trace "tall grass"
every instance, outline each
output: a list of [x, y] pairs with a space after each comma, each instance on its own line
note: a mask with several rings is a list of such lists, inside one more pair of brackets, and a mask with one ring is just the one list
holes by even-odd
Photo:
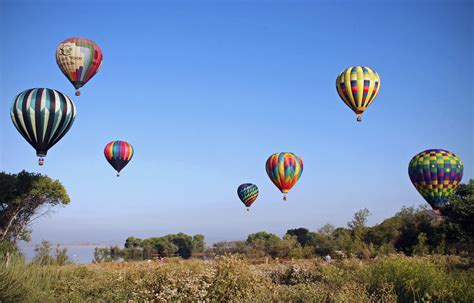
[[474, 300], [474, 272], [466, 261], [458, 259], [454, 260], [444, 257], [414, 257], [392, 256], [370, 261], [362, 261], [355, 259], [334, 262], [329, 264], [313, 260], [304, 260], [280, 264], [276, 263], [254, 265], [234, 257], [222, 257], [212, 261], [190, 260], [168, 260], [163, 263], [149, 262], [94, 264], [89, 265], [41, 266], [25, 263], [18, 259], [8, 267], [0, 265], [0, 302], [264, 302], [402, 302], [427, 301], [442, 302], [446, 301], [469, 302]]

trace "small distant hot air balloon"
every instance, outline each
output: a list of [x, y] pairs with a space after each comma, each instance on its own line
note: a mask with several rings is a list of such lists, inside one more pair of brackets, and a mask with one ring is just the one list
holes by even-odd
[[120, 171], [128, 164], [128, 162], [132, 159], [134, 151], [132, 146], [128, 143], [124, 141], [112, 141], [106, 145], [104, 149], [104, 153], [105, 157], [110, 164], [117, 172], [117, 177], [121, 176], [120, 175]]
[[286, 200], [286, 195], [289, 191], [296, 183], [299, 179], [303, 171], [303, 162], [301, 157], [289, 152], [282, 152], [280, 153], [275, 153], [269, 157], [266, 163], [266, 171], [268, 175], [271, 180], [275, 185], [284, 195], [282, 200]]
[[24, 91], [16, 96], [12, 104], [10, 114], [13, 123], [22, 136], [35, 148], [39, 161], [39, 165], [43, 165], [45, 156], [47, 155], [47, 151], [59, 141], [70, 129], [74, 121], [76, 113], [76, 108], [74, 102], [66, 95], [53, 89], [45, 88], [35, 88]]
[[247, 211], [249, 211], [249, 208], [252, 204], [257, 198], [259, 193], [259, 190], [257, 186], [253, 184], [249, 183], [245, 183], [240, 185], [237, 190], [237, 193], [240, 199], [244, 204], [247, 208]]
[[440, 149], [428, 149], [414, 156], [410, 161], [408, 171], [410, 179], [417, 190], [434, 210], [438, 215], [440, 209], [447, 204], [449, 197], [459, 184], [463, 175], [463, 165], [460, 159], [454, 153]]
[[358, 122], [362, 121], [362, 114], [374, 100], [378, 93], [380, 88], [380, 77], [375, 71], [368, 67], [360, 66], [354, 66], [346, 69], [340, 73], [336, 80], [336, 85], [337, 91], [340, 97], [348, 107], [356, 113]]
[[74, 37], [65, 40], [59, 44], [56, 50], [56, 60], [59, 67], [63, 73], [69, 80], [76, 89], [76, 96], [80, 95], [79, 89], [87, 83], [98, 71], [102, 63], [103, 56], [100, 47], [94, 42], [84, 38]]

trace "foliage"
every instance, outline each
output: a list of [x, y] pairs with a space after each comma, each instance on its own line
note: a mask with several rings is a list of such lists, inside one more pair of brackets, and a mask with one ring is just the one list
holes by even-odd
[[182, 233], [171, 234], [160, 237], [155, 237], [144, 239], [133, 237], [128, 237], [125, 242], [124, 249], [119, 249], [118, 247], [104, 248], [96, 248], [94, 260], [98, 263], [103, 262], [109, 262], [115, 260], [120, 257], [128, 261], [133, 260], [146, 260], [161, 257], [170, 257], [179, 256], [185, 259], [187, 259], [191, 257], [193, 253], [203, 253], [205, 250], [205, 246], [204, 235], [199, 234], [192, 236]]
[[58, 180], [54, 181], [48, 177], [38, 174], [22, 171], [17, 174], [8, 174], [0, 171], [0, 242], [9, 242], [15, 244], [19, 239], [27, 241], [29, 240], [30, 231], [28, 227], [30, 223], [46, 213], [53, 207], [57, 205], [65, 205], [69, 203], [70, 199], [65, 189]]
[[32, 263], [43, 266], [48, 265], [58, 265], [60, 266], [68, 264], [73, 264], [69, 257], [67, 253], [67, 248], [60, 248], [58, 244], [55, 249], [53, 255], [52, 247], [51, 243], [47, 241], [42, 241], [41, 245], [36, 245], [35, 250], [36, 254], [32, 261]]
[[[474, 181], [470, 180], [469, 184], [461, 184], [455, 192], [452, 200], [448, 206], [443, 209], [443, 217], [438, 216], [426, 207], [404, 207], [392, 217], [372, 227], [367, 226], [367, 219], [370, 214], [368, 208], [357, 211], [345, 227], [336, 228], [330, 224], [326, 224], [317, 231], [313, 232], [303, 227], [287, 230], [286, 234], [281, 238], [274, 234], [262, 231], [248, 235], [246, 241], [216, 242], [212, 247], [206, 250], [203, 235], [190, 236], [182, 233], [144, 239], [132, 237], [127, 238], [125, 242], [125, 249], [121, 250], [118, 254], [127, 260], [136, 260], [151, 259], [155, 256], [171, 257], [176, 255], [185, 258], [190, 258], [193, 253], [203, 256], [235, 255], [251, 259], [274, 258], [295, 259], [329, 255], [337, 258], [350, 257], [356, 257], [366, 259], [398, 253], [402, 253], [406, 255], [451, 254], [472, 255], [474, 249], [472, 224], [474, 213], [473, 201]], [[108, 260], [107, 256], [98, 259]]]
[[99, 264], [58, 266], [54, 265], [40, 266], [17, 261], [8, 267], [0, 264], [0, 301], [45, 302], [411, 302], [415, 301], [458, 302], [471, 302], [474, 298], [474, 272], [469, 265], [469, 260], [458, 257], [431, 256], [427, 257], [409, 257], [397, 255], [388, 257], [380, 257], [376, 260], [345, 259], [326, 264], [322, 261], [302, 260], [286, 263], [272, 262], [268, 264], [252, 265], [246, 261], [233, 257], [219, 257], [212, 261], [169, 259], [164, 262], [103, 263]]
[[466, 272], [458, 272], [450, 270], [429, 258], [424, 257], [412, 258], [404, 256], [393, 256], [393, 257], [381, 259], [371, 266], [366, 267], [361, 273], [364, 281], [368, 284], [371, 291], [376, 291], [383, 284], [389, 284], [393, 286], [399, 300], [403, 302], [424, 301], [445, 301], [466, 302], [474, 300], [474, 273], [471, 269]]

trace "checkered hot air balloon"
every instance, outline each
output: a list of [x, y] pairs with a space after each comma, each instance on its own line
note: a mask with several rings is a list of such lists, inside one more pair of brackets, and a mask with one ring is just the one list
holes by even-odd
[[237, 193], [240, 199], [244, 204], [247, 208], [247, 211], [249, 211], [249, 207], [254, 203], [258, 196], [259, 192], [259, 190], [257, 186], [253, 184], [249, 183], [245, 183], [240, 185], [237, 190]]
[[132, 158], [134, 153], [133, 147], [128, 143], [124, 141], [112, 141], [106, 145], [104, 149], [104, 153], [105, 157], [110, 164], [117, 172], [117, 177], [120, 177], [120, 172], [129, 162]]
[[280, 153], [275, 153], [269, 157], [266, 163], [266, 171], [268, 175], [271, 180], [275, 185], [284, 195], [282, 200], [286, 200], [286, 195], [289, 191], [296, 183], [300, 179], [303, 169], [303, 162], [301, 157], [289, 152], [282, 152]]
[[45, 156], [47, 155], [47, 151], [59, 141], [70, 129], [74, 121], [76, 113], [76, 108], [74, 102], [66, 95], [53, 89], [45, 88], [32, 88], [24, 91], [17, 95], [12, 104], [10, 113], [13, 124], [20, 133], [35, 150], [39, 159], [39, 165], [43, 165]]
[[378, 94], [380, 87], [380, 80], [379, 76], [375, 71], [368, 67], [360, 66], [354, 66], [346, 69], [340, 73], [336, 80], [336, 85], [337, 91], [340, 97], [348, 107], [356, 113], [358, 122], [362, 121], [361, 115], [370, 105]]
[[65, 40], [59, 44], [56, 50], [56, 60], [59, 67], [63, 73], [69, 80], [76, 89], [76, 96], [81, 95], [78, 89], [85, 85], [98, 71], [102, 63], [103, 56], [100, 47], [94, 42], [84, 38], [74, 37]]
[[418, 154], [411, 159], [408, 170], [409, 176], [413, 184], [418, 191], [438, 214], [440, 209], [448, 203], [449, 197], [459, 184], [463, 175], [463, 165], [460, 159], [454, 153], [440, 149], [429, 149]]

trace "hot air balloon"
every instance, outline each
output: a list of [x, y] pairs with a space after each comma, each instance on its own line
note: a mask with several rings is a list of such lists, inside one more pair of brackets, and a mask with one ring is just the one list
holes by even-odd
[[74, 102], [66, 95], [53, 89], [43, 88], [34, 88], [22, 92], [16, 96], [12, 104], [10, 113], [13, 123], [22, 136], [35, 148], [39, 161], [39, 165], [43, 165], [45, 156], [47, 155], [47, 151], [61, 139], [70, 129], [74, 121], [76, 113], [76, 108]]
[[362, 114], [374, 100], [378, 93], [380, 88], [380, 80], [379, 76], [375, 71], [368, 67], [358, 66], [353, 67], [349, 67], [339, 74], [336, 80], [336, 85], [337, 91], [340, 97], [348, 107], [356, 113], [358, 122], [362, 121]]
[[270, 156], [266, 163], [266, 171], [268, 175], [271, 180], [276, 186], [284, 195], [282, 200], [286, 200], [286, 195], [289, 191], [296, 183], [299, 179], [303, 171], [303, 162], [301, 157], [289, 152], [282, 152], [280, 153], [276, 153]]
[[85, 85], [98, 71], [102, 63], [103, 56], [100, 47], [94, 42], [84, 38], [74, 37], [65, 40], [59, 44], [56, 50], [56, 60], [59, 67], [63, 73], [69, 80], [76, 89], [76, 96], [81, 95], [78, 89]]
[[249, 208], [252, 204], [257, 198], [259, 193], [259, 190], [257, 186], [253, 184], [249, 183], [245, 183], [240, 185], [237, 190], [237, 193], [240, 199], [244, 204], [247, 208], [247, 211], [249, 211]]
[[463, 175], [463, 166], [461, 161], [454, 153], [440, 149], [428, 149], [414, 156], [410, 161], [408, 171], [410, 179], [417, 190], [434, 210], [438, 215], [443, 207], [447, 204], [449, 197], [459, 184]]
[[128, 143], [124, 141], [112, 141], [106, 145], [104, 149], [104, 153], [105, 157], [110, 164], [117, 172], [117, 177], [121, 176], [120, 175], [120, 171], [128, 164], [128, 162], [132, 159], [134, 151], [132, 146]]

